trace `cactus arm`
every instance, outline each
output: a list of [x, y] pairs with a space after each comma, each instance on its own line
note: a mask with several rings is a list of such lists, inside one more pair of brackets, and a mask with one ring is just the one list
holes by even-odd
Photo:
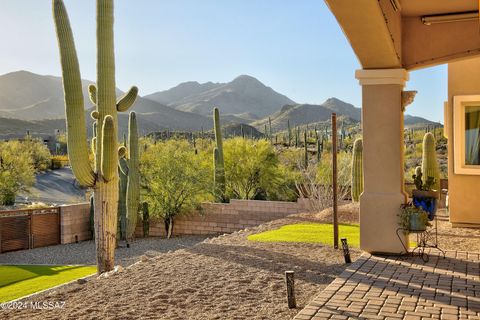
[[127, 152], [127, 148], [125, 146], [121, 146], [118, 148], [118, 152], [119, 162], [120, 160], [120, 159], [125, 157]]
[[88, 87], [89, 98], [92, 104], [95, 105], [97, 104], [97, 89], [95, 85], [94, 84], [90, 84]]
[[108, 181], [112, 180], [115, 176], [117, 168], [117, 164], [118, 152], [116, 148], [114, 133], [114, 124], [112, 116], [106, 116], [104, 122], [102, 129], [102, 147], [101, 168], [101, 172], [104, 180]]
[[85, 120], [84, 103], [79, 65], [72, 33], [68, 16], [64, 4], [62, 0], [53, 0], [53, 7], [54, 18], [58, 42], [62, 70], [66, 112], [68, 154], [72, 169], [75, 176], [81, 185], [88, 186], [94, 186], [96, 178], [88, 158], [88, 151], [87, 137], [85, 125]]
[[128, 176], [129, 171], [128, 164], [127, 160], [124, 158], [120, 158], [119, 161], [119, 168], [122, 174], [126, 176]]
[[119, 98], [116, 105], [117, 111], [122, 112], [126, 111], [132, 106], [136, 99], [138, 94], [138, 89], [136, 86], [132, 86], [129, 91]]

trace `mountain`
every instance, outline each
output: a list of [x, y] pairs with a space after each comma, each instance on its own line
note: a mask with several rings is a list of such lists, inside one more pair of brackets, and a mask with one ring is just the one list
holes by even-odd
[[320, 105], [302, 104], [287, 105], [283, 106], [281, 110], [268, 117], [254, 122], [250, 124], [260, 130], [264, 130], [264, 126], [269, 123], [269, 118], [271, 121], [273, 130], [285, 130], [288, 126], [288, 122], [290, 122], [291, 127], [329, 121], [331, 118], [332, 111], [343, 117], [348, 118], [356, 122], [360, 121], [361, 115], [361, 109], [357, 108], [352, 105], [335, 98], [330, 98]]
[[179, 110], [197, 113], [203, 115], [210, 115], [214, 106], [218, 107], [222, 113], [226, 114], [237, 115], [248, 113], [253, 117], [264, 117], [277, 111], [285, 104], [294, 104], [295, 102], [283, 95], [278, 93], [255, 78], [247, 75], [242, 75], [227, 83], [209, 83], [200, 84], [197, 82], [191, 82], [183, 83], [166, 91], [158, 92], [144, 97], [159, 103], [164, 103], [168, 106]]
[[[25, 71], [17, 71], [0, 76], [0, 117], [29, 121], [38, 121], [31, 124], [37, 128], [42, 120], [59, 119], [65, 119], [65, 112], [62, 79], [58, 77], [40, 75]], [[146, 128], [181, 130], [199, 130], [203, 127], [207, 129], [213, 127], [211, 118], [170, 108], [154, 101], [138, 97], [132, 109], [137, 112], [139, 120], [143, 118]], [[94, 82], [83, 80], [82, 84], [85, 100], [85, 108], [89, 110], [93, 106], [88, 98], [88, 85]], [[6, 126], [3, 118], [0, 127]], [[121, 95], [123, 91], [117, 90], [117, 96]]]
[[409, 128], [422, 127], [428, 125], [433, 125], [444, 126], [438, 122], [434, 122], [421, 117], [409, 115], [407, 113], [404, 117], [404, 123], [405, 127]]
[[197, 95], [209, 90], [222, 86], [222, 84], [216, 84], [209, 82], [201, 84], [195, 81], [188, 81], [190, 82], [185, 82], [178, 85], [177, 86], [167, 90], [154, 93], [144, 97], [150, 100], [166, 105], [173, 104], [171, 105], [180, 104], [182, 100], [191, 96]]

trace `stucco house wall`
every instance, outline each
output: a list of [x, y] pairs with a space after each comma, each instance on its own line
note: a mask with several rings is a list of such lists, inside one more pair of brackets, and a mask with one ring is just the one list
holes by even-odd
[[453, 225], [474, 224], [480, 225], [480, 175], [460, 175], [454, 173], [454, 141], [454, 110], [453, 97], [459, 95], [480, 95], [480, 57], [450, 63], [448, 66], [448, 103], [445, 121], [447, 129], [448, 145], [449, 206], [450, 216], [450, 220]]

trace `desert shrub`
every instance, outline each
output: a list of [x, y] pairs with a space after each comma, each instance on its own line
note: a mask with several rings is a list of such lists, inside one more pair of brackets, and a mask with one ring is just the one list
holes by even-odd
[[51, 157], [50, 153], [48, 149], [41, 140], [27, 137], [27, 138], [19, 143], [23, 153], [27, 155], [30, 158], [35, 170], [38, 172], [47, 170], [51, 165]]
[[25, 151], [25, 147], [21, 142], [15, 141], [11, 141], [7, 142], [0, 142], [0, 205], [14, 205], [16, 195], [20, 192], [28, 192], [29, 187], [32, 186], [35, 180], [35, 170], [32, 159], [29, 153]]
[[209, 182], [211, 179], [210, 171], [205, 158], [200, 155], [196, 155], [191, 145], [185, 140], [169, 140], [164, 142], [158, 141], [154, 144], [151, 144], [142, 152], [140, 166], [142, 181], [142, 186], [146, 189], [143, 193], [143, 197], [149, 205], [150, 216], [162, 218], [165, 222], [165, 226], [168, 238], [172, 235], [174, 222], [174, 218], [181, 214], [188, 212], [195, 208], [198, 208], [200, 202], [209, 197]]
[[51, 157], [51, 169], [60, 169], [67, 165], [68, 165], [69, 161], [68, 156], [66, 155], [57, 155]]
[[[302, 169], [299, 164], [299, 169], [301, 173], [297, 180], [297, 188], [301, 197], [309, 199], [313, 210], [318, 211], [333, 205], [332, 168], [332, 155], [329, 153], [323, 153], [320, 163], [311, 162], [307, 169]], [[338, 200], [346, 199], [349, 195], [350, 191], [351, 153], [342, 152], [337, 154], [337, 184]]]

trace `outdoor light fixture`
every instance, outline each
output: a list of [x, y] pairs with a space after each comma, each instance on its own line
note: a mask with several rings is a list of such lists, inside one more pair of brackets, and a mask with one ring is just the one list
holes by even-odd
[[444, 23], [459, 22], [470, 21], [479, 19], [479, 15], [478, 11], [472, 11], [470, 12], [458, 13], [438, 15], [423, 16], [421, 19], [424, 25], [428, 25]]
[[400, 11], [401, 9], [400, 3], [399, 0], [390, 0], [390, 2], [395, 12], [396, 11]]

